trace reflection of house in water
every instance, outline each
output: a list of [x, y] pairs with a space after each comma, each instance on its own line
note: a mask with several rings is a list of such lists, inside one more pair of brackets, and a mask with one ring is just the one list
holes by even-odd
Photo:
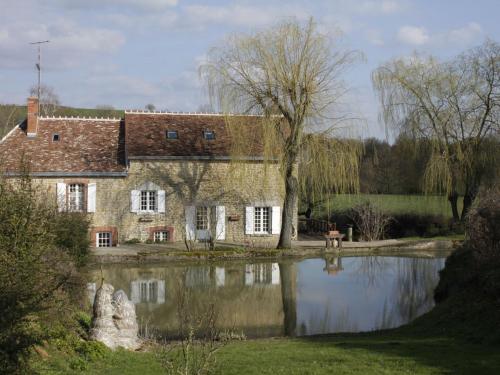
[[245, 285], [263, 284], [280, 285], [280, 274], [279, 267], [278, 263], [261, 263], [257, 264], [247, 264], [245, 267]]
[[[243, 263], [229, 262], [224, 264], [193, 266], [141, 266], [111, 265], [101, 271], [96, 269], [92, 274], [92, 282], [99, 281], [102, 277], [117, 289], [123, 289], [135, 303], [139, 323], [145, 322], [159, 334], [174, 335], [179, 327], [178, 308], [183, 288], [189, 289], [188, 310], [194, 314], [203, 314], [209, 306], [215, 303], [218, 325], [220, 329], [231, 329], [242, 330], [248, 337], [281, 336], [285, 331], [285, 321], [291, 317], [290, 324], [294, 327], [296, 318], [294, 305], [296, 292], [296, 270], [293, 264], [283, 266], [276, 263], [264, 263], [249, 265]], [[285, 271], [280, 274], [281, 266]]]
[[165, 301], [165, 280], [147, 279], [149, 280], [136, 280], [132, 281], [130, 287], [131, 291], [131, 295], [130, 297], [131, 301], [137, 304], [140, 303], [144, 303], [163, 304]]
[[342, 271], [343, 270], [341, 257], [325, 257], [325, 266], [322, 271], [326, 271], [329, 275], [335, 275]]

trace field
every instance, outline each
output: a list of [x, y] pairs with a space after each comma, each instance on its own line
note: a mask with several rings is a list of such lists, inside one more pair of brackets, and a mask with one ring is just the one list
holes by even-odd
[[[389, 214], [402, 214], [409, 213], [421, 215], [442, 215], [446, 217], [451, 217], [452, 215], [449, 203], [445, 196], [406, 195], [362, 194], [355, 195], [339, 194], [332, 197], [328, 203], [323, 205], [318, 212], [319, 216], [325, 215], [329, 212], [336, 213], [347, 210], [355, 205], [369, 201], [384, 211]], [[461, 210], [461, 204], [459, 204], [459, 210]]]

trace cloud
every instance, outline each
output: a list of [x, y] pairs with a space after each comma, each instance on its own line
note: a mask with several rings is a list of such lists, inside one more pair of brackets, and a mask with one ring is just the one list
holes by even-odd
[[380, 31], [376, 29], [369, 29], [365, 31], [365, 36], [368, 41], [372, 44], [376, 46], [382, 46], [384, 45], [384, 41], [383, 39]]
[[471, 22], [462, 28], [454, 29], [446, 33], [445, 37], [449, 42], [456, 43], [470, 44], [474, 42], [483, 36], [483, 29], [477, 22]]
[[441, 47], [451, 45], [467, 46], [472, 44], [479, 40], [484, 36], [484, 32], [480, 24], [474, 22], [470, 22], [463, 27], [446, 31], [429, 34], [425, 27], [405, 26], [400, 28], [397, 34], [397, 39], [401, 42], [416, 46], [428, 45], [432, 47]]
[[125, 37], [118, 31], [102, 28], [84, 27], [72, 21], [60, 18], [45, 24], [22, 22], [7, 24], [0, 31], [0, 68], [17, 68], [33, 65], [34, 57], [34, 48], [28, 43], [39, 40], [51, 40], [44, 48], [46, 60], [52, 68], [59, 68], [77, 65], [91, 55], [100, 54], [106, 54], [115, 51], [125, 43]]
[[127, 7], [145, 11], [160, 11], [170, 7], [176, 6], [179, 0], [58, 0], [56, 1], [67, 8], [93, 10], [105, 7], [110, 8], [116, 7], [122, 9]]
[[428, 42], [429, 38], [428, 33], [425, 28], [421, 27], [409, 26], [404, 26], [399, 29], [397, 35], [397, 39], [401, 42], [406, 44], [417, 45], [422, 45]]
[[367, 0], [365, 1], [357, 2], [353, 2], [353, 5], [357, 11], [361, 13], [378, 14], [392, 14], [400, 12], [409, 7], [406, 1], [390, 0]]

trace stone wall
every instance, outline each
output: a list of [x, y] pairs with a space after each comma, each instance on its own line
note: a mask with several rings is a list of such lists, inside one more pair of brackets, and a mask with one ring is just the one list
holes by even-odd
[[[85, 178], [81, 183], [96, 183], [96, 213], [89, 213], [92, 227], [116, 227], [118, 234], [118, 243], [132, 239], [149, 240], [152, 227], [168, 227], [174, 241], [184, 241], [186, 231], [185, 226], [185, 206], [195, 205], [225, 206], [225, 242], [244, 243], [255, 246], [275, 246], [279, 235], [245, 235], [245, 206], [282, 206], [284, 190], [277, 164], [264, 164], [260, 162], [251, 162], [236, 164], [225, 161], [195, 161], [179, 160], [157, 161], [142, 161], [131, 160], [128, 177], [104, 178]], [[131, 212], [131, 192], [149, 181], [165, 191], [165, 213], [139, 214]], [[49, 178], [35, 180], [48, 188], [55, 198], [57, 182], [78, 182], [79, 179]], [[297, 212], [293, 218], [297, 229]]]

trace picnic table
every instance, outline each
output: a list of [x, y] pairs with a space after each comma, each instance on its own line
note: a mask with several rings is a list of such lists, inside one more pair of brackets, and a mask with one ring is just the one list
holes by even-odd
[[326, 242], [326, 248], [332, 247], [336, 247], [333, 245], [335, 244], [335, 240], [337, 240], [339, 249], [340, 248], [342, 248], [342, 241], [345, 236], [345, 235], [336, 230], [330, 230], [324, 235]]

